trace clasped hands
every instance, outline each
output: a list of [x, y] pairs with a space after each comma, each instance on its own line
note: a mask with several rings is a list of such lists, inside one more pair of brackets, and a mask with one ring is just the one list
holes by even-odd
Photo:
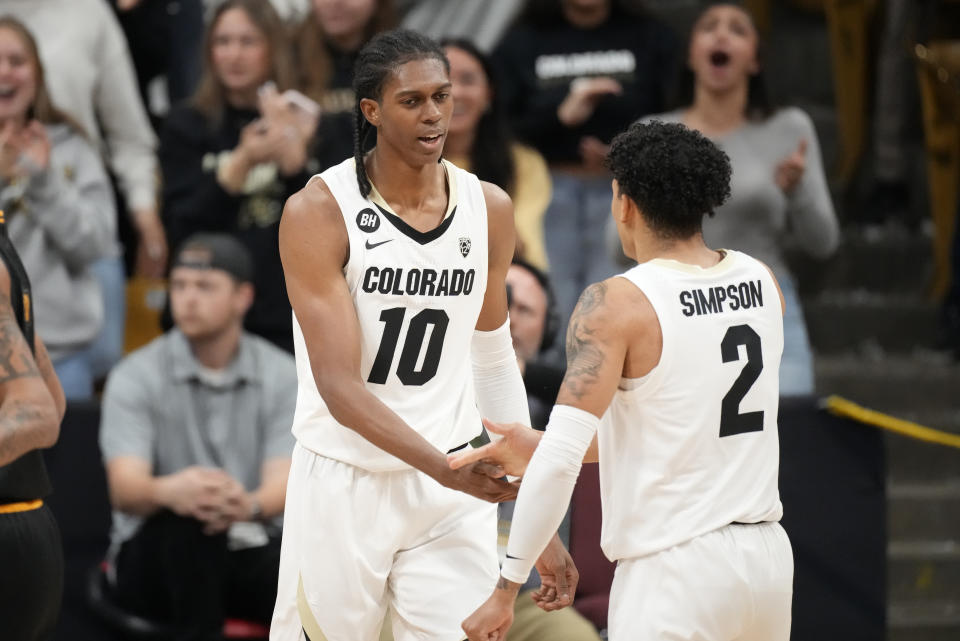
[[226, 531], [233, 523], [251, 520], [254, 510], [253, 497], [248, 493], [240, 482], [221, 469], [198, 466], [192, 466], [163, 478], [163, 503], [178, 515], [193, 518], [201, 522], [205, 534], [214, 535]]
[[[452, 469], [471, 469], [467, 466], [486, 466], [475, 471], [492, 474], [506, 474], [521, 478], [541, 437], [541, 433], [521, 424], [498, 424], [484, 420], [485, 429], [501, 438], [479, 448], [465, 450], [448, 455], [448, 463]], [[540, 608], [546, 611], [558, 610], [573, 603], [579, 574], [572, 559], [556, 534], [535, 564], [541, 579], [541, 586], [530, 595]], [[514, 603], [521, 585], [501, 578], [490, 598], [463, 622], [463, 629], [470, 641], [502, 641], [513, 620]]]

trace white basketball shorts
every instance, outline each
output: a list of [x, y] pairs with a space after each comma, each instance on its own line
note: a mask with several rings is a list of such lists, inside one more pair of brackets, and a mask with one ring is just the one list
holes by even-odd
[[794, 557], [787, 534], [778, 523], [743, 524], [732, 524], [655, 554], [619, 562], [612, 585], [608, 633], [610, 641], [788, 641], [790, 634]]
[[419, 471], [372, 472], [318, 455], [298, 445], [294, 448], [286, 498], [277, 603], [271, 627], [270, 641], [377, 641], [382, 622], [389, 609], [395, 641], [461, 641], [465, 637], [459, 625], [491, 594], [498, 576], [496, 505], [444, 487]]

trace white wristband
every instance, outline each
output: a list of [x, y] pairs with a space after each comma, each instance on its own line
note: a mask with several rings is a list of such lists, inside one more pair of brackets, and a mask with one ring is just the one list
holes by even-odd
[[588, 412], [566, 405], [555, 405], [545, 433], [533, 455], [522, 482], [515, 509], [507, 549], [507, 558], [500, 572], [505, 579], [519, 583], [525, 583], [535, 562], [547, 545], [563, 519], [579, 473], [584, 455], [589, 447], [598, 428], [601, 419]]
[[[526, 393], [513, 347], [510, 333], [509, 318], [503, 325], [493, 331], [474, 331], [471, 347], [471, 355], [477, 406], [482, 417], [497, 423], [519, 423], [530, 426], [530, 419]], [[496, 439], [496, 435], [491, 434], [491, 438]]]

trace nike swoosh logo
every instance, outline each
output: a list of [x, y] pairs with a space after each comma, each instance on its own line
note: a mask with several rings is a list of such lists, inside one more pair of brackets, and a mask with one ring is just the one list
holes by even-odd
[[509, 554], [506, 554], [506, 558], [514, 560], [523, 560], [523, 559], [513, 556]]
[[366, 241], [365, 246], [368, 250], [372, 249], [392, 241], [393, 239], [389, 239], [376, 243], [372, 243], [368, 240]]

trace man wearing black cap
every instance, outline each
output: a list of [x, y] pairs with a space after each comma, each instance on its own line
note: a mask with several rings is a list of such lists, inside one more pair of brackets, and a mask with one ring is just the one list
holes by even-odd
[[269, 622], [275, 598], [279, 557], [279, 518], [283, 509], [293, 438], [290, 433], [297, 388], [294, 360], [286, 353], [242, 329], [243, 318], [252, 301], [252, 263], [246, 248], [227, 235], [203, 234], [190, 237], [177, 253], [170, 275], [170, 299], [175, 328], [123, 360], [110, 375], [104, 395], [100, 438], [114, 511], [111, 557], [116, 598], [127, 608], [196, 639], [218, 638], [225, 616], [236, 615]]

